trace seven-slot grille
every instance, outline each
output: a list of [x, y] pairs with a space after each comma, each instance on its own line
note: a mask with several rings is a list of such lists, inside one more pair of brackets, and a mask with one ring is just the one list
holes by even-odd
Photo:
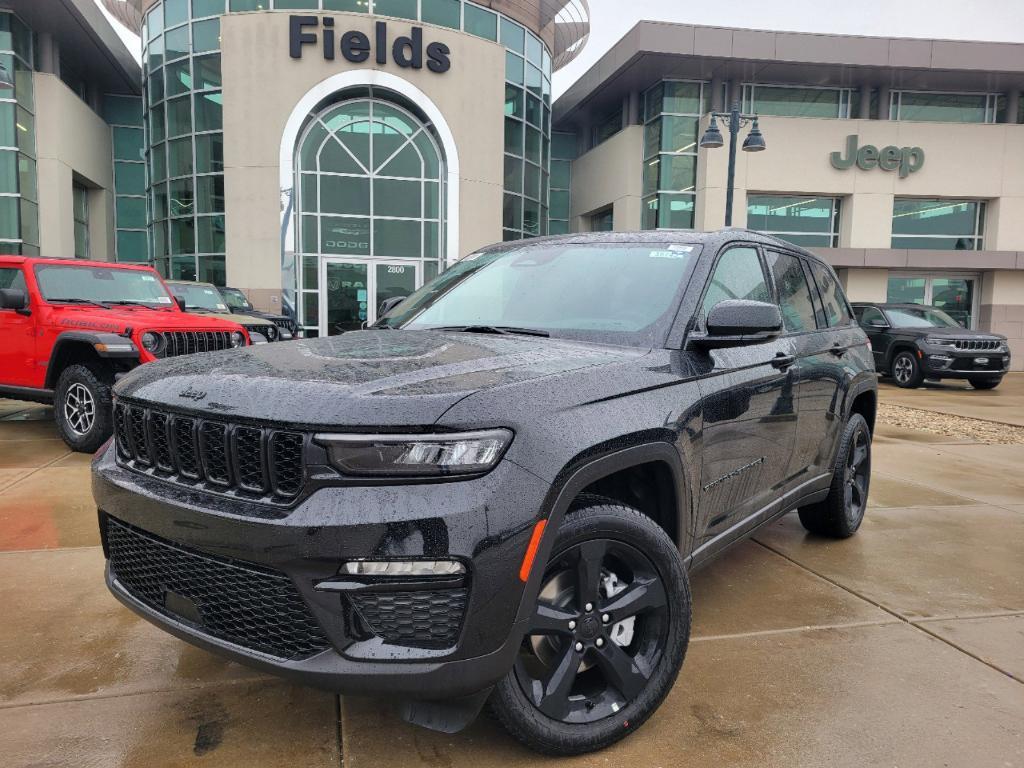
[[1001, 348], [1002, 342], [998, 340], [978, 340], [958, 339], [954, 341], [956, 349], [962, 351], [995, 351]]
[[106, 537], [112, 575], [134, 599], [165, 615], [190, 624], [206, 634], [241, 646], [286, 659], [305, 658], [330, 647], [329, 642], [290, 579], [282, 573], [254, 564], [215, 557], [160, 538], [108, 517], [106, 521]]
[[118, 402], [115, 408], [115, 439], [118, 457], [131, 468], [180, 484], [252, 499], [257, 498], [275, 503], [287, 503], [300, 493], [305, 476], [303, 453], [305, 438], [303, 433], [238, 425], [214, 419], [199, 418]]
[[155, 331], [161, 338], [161, 343], [155, 356], [159, 358], [172, 357], [203, 352], [231, 349], [231, 331]]

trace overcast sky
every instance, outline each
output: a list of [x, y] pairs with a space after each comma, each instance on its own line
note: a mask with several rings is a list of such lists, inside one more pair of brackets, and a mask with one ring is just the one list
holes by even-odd
[[[585, 72], [639, 20], [656, 20], [757, 29], [893, 36], [1024, 42], [1024, 0], [589, 0], [592, 14], [592, 30], [590, 40], [579, 58], [555, 75], [553, 90], [556, 97]], [[140, 58], [139, 40], [110, 17], [103, 9], [134, 55]]]
[[585, 72], [639, 20], [661, 20], [698, 24], [784, 31], [824, 32], [847, 34], [1023, 42], [1024, 38], [1024, 0], [589, 0], [592, 17], [591, 37], [580, 57], [555, 75], [553, 90], [556, 97]]

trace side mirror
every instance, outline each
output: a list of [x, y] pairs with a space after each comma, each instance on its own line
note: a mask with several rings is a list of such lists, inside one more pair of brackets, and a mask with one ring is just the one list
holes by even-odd
[[691, 341], [696, 346], [708, 349], [749, 345], [766, 341], [778, 336], [782, 329], [782, 317], [778, 306], [772, 303], [744, 300], [725, 300], [715, 305], [708, 314], [707, 323], [707, 332], [699, 335], [691, 335]]
[[873, 321], [866, 326], [876, 330], [883, 330], [892, 327], [887, 323], [883, 321]]
[[383, 317], [408, 297], [406, 296], [399, 296], [397, 297], [392, 297], [385, 300], [380, 304], [378, 311], [378, 319]]
[[186, 311], [186, 303], [184, 298], [179, 297], [175, 296], [174, 299], [177, 305], [182, 312]]
[[27, 309], [28, 299], [26, 292], [19, 289], [0, 289], [0, 309], [9, 309], [21, 312]]

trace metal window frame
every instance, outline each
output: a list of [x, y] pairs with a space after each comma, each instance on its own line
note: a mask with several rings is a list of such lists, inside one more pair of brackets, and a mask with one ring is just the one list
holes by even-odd
[[[995, 92], [965, 91], [937, 91], [914, 89], [899, 89], [890, 92], [889, 119], [897, 121], [918, 122], [949, 122], [956, 124], [976, 125], [985, 124], [995, 124], [998, 105], [998, 99], [1002, 94]], [[905, 120], [901, 115], [903, 94], [920, 94], [940, 96], [972, 96], [985, 97], [985, 118], [982, 122], [966, 121], [917, 121]]]
[[748, 191], [746, 195], [746, 201], [748, 216], [752, 197], [787, 197], [808, 200], [830, 200], [832, 204], [829, 220], [829, 232], [817, 232], [770, 230], [755, 230], [765, 234], [780, 237], [785, 240], [786, 236], [815, 235], [821, 235], [830, 237], [830, 247], [838, 247], [840, 231], [841, 202], [842, 196], [832, 195], [797, 194], [780, 192]]
[[974, 219], [974, 232], [970, 235], [963, 235], [958, 233], [934, 234], [908, 234], [896, 233], [890, 230], [890, 240], [897, 238], [942, 239], [955, 238], [975, 241], [974, 251], [983, 250], [985, 234], [985, 221], [987, 214], [987, 200], [976, 198], [962, 198], [906, 197], [894, 197], [894, 211], [893, 218], [895, 218], [895, 207], [898, 202], [903, 201], [937, 202], [946, 203], [948, 207], [956, 205], [975, 204]]
[[744, 82], [741, 85], [741, 111], [745, 113], [756, 114], [757, 88], [786, 88], [796, 90], [823, 90], [834, 91], [838, 92], [838, 105], [837, 114], [831, 118], [802, 118], [806, 119], [850, 119], [854, 88], [839, 86], [791, 84], [783, 83]]
[[889, 270], [886, 280], [893, 278], [925, 279], [925, 286], [924, 305], [931, 306], [934, 297], [933, 290], [933, 280], [938, 279], [957, 279], [974, 281], [973, 300], [971, 310], [971, 328], [977, 328], [980, 320], [981, 294], [983, 277], [981, 272], [968, 271], [924, 270]]

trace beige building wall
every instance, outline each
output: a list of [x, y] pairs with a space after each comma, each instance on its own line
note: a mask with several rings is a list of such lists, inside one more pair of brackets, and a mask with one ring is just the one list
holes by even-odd
[[33, 77], [35, 96], [35, 123], [39, 209], [40, 254], [52, 257], [70, 257], [74, 255], [73, 180], [89, 188], [89, 256], [97, 260], [114, 260], [114, 244], [112, 135], [110, 127], [57, 77], [51, 74], [36, 72]]
[[849, 300], [853, 302], [884, 302], [887, 297], [888, 277], [889, 271], [885, 269], [858, 269], [853, 268], [839, 270], [839, 276]]
[[[842, 197], [840, 247], [889, 248], [890, 244], [893, 197], [949, 197], [1000, 201], [988, 209], [985, 250], [1015, 251], [1024, 249], [1024, 125], [1002, 124], [984, 125], [872, 120], [847, 120], [770, 117], [759, 118], [768, 149], [755, 153], [738, 151], [733, 225], [746, 226], [746, 196], [748, 192], [816, 194]], [[838, 150], [845, 158], [847, 137], [853, 133], [859, 136], [859, 145], [921, 147], [925, 153], [924, 167], [903, 179], [894, 171], [833, 168], [829, 155]], [[703, 228], [719, 228], [724, 221], [728, 153], [726, 148], [702, 150], [698, 179], [698, 220]]]
[[614, 230], [624, 231], [641, 229], [643, 126], [630, 126], [578, 158], [572, 165], [571, 214], [571, 231], [588, 231], [590, 227], [589, 215], [613, 205]]
[[[225, 15], [221, 20], [222, 73], [224, 90], [225, 204], [228, 218], [226, 267], [228, 284], [244, 289], [260, 309], [279, 310], [282, 285], [280, 224], [282, 208], [279, 179], [279, 157], [285, 125], [300, 99], [313, 87], [337, 73], [349, 70], [380, 70], [402, 78], [422, 91], [442, 113], [454, 137], [460, 163], [458, 224], [449, 221], [448, 238], [457, 237], [459, 256], [502, 238], [505, 52], [501, 46], [464, 33], [407, 21], [388, 19], [389, 40], [408, 33], [412, 25], [424, 27], [424, 45], [438, 41], [450, 47], [451, 69], [444, 74], [398, 67], [389, 56], [387, 65], [376, 65], [373, 55], [363, 64], [350, 63], [338, 53], [334, 60], [324, 60], [320, 46], [305, 46], [301, 60], [289, 58], [289, 13], [261, 12]], [[375, 19], [362, 14], [331, 13], [339, 40], [343, 31], [360, 30], [372, 39]]]

